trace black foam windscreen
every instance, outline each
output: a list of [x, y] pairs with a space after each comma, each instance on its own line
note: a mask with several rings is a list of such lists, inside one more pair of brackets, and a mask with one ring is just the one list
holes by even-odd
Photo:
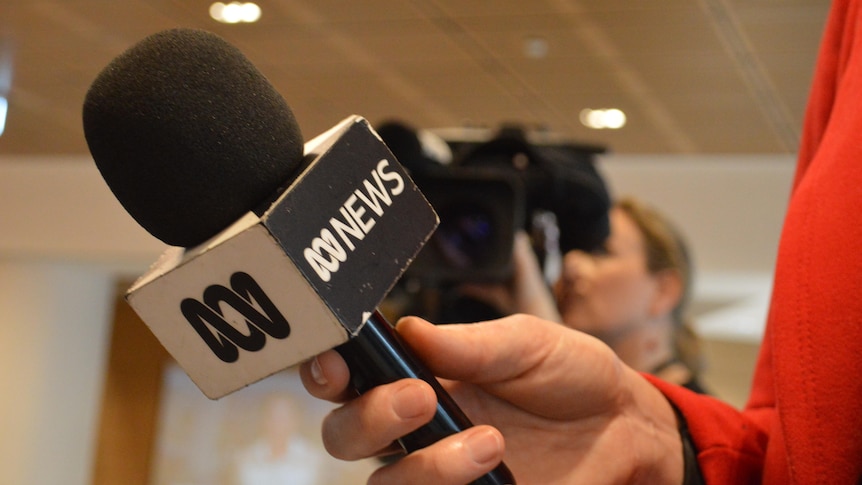
[[300, 129], [289, 106], [264, 76], [238, 49], [212, 33], [191, 29], [172, 29], [149, 36], [113, 60], [97, 77], [87, 93], [83, 107], [84, 133], [91, 153], [99, 170], [116, 197], [137, 222], [154, 236], [171, 245], [188, 247], [200, 244], [264, 201], [297, 175], [303, 154], [303, 140]]

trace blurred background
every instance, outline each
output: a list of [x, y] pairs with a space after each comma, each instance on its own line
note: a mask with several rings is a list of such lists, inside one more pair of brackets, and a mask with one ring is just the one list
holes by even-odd
[[614, 195], [632, 194], [666, 212], [686, 233], [696, 258], [695, 322], [706, 343], [709, 388], [736, 406], [743, 406], [768, 304], [772, 269], [818, 46], [829, 6], [827, 0], [657, 0], [643, 3], [621, 0], [501, 0], [497, 1], [425, 0], [346, 2], [331, 0], [277, 0], [215, 5], [208, 1], [0, 0], [0, 310], [0, 430], [0, 482], [14, 484], [154, 483], [161, 462], [160, 417], [169, 406], [169, 357], [118, 297], [165, 247], [135, 224], [115, 200], [94, 167], [83, 136], [80, 105], [91, 82], [109, 61], [145, 36], [175, 26], [214, 31], [241, 49], [285, 97], [308, 140], [352, 113], [362, 115], [372, 123], [397, 118], [449, 140], [483, 141], [492, 138], [501, 126], [515, 124], [542, 142], [602, 147], [591, 159]]

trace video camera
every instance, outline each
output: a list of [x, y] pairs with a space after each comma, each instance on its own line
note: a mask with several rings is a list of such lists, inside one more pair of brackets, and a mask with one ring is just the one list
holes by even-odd
[[407, 271], [408, 276], [420, 279], [425, 286], [464, 282], [501, 282], [510, 277], [512, 248], [516, 231], [523, 229], [533, 236], [534, 248], [542, 261], [548, 249], [555, 249], [562, 253], [572, 249], [592, 250], [601, 245], [609, 232], [608, 212], [610, 207], [610, 198], [605, 184], [594, 165], [594, 156], [605, 151], [603, 147], [565, 143], [532, 142], [524, 130], [517, 126], [503, 127], [494, 137], [484, 140], [444, 139], [452, 159], [443, 161], [430, 155], [418, 132], [403, 122], [387, 121], [376, 129], [441, 217], [438, 229]]

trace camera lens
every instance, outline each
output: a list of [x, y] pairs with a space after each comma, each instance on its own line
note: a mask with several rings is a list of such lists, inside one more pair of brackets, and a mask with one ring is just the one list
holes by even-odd
[[491, 213], [483, 208], [475, 206], [449, 206], [439, 210], [441, 223], [434, 237], [434, 244], [445, 260], [452, 267], [461, 270], [483, 267], [492, 256], [490, 249], [497, 237]]

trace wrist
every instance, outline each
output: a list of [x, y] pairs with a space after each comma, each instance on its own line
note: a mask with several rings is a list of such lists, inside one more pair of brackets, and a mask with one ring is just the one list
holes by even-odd
[[680, 421], [672, 405], [661, 392], [640, 374], [632, 369], [628, 369], [632, 377], [632, 401], [629, 413], [643, 431], [638, 433], [637, 440], [641, 445], [635, 447], [640, 450], [637, 477], [639, 477], [637, 483], [685, 485], [690, 485], [684, 481], [686, 470], [684, 443], [681, 438], [679, 425]]

